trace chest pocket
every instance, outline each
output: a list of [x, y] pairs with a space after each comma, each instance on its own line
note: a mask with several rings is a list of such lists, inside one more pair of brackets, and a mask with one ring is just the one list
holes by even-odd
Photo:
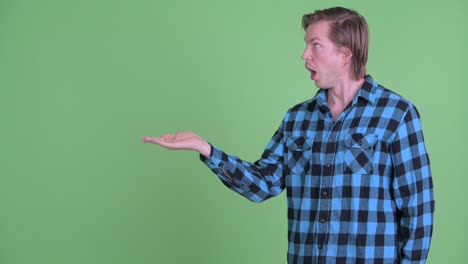
[[377, 141], [377, 136], [373, 134], [361, 134], [357, 133], [349, 135], [345, 138], [344, 169], [344, 174], [372, 174], [373, 166], [374, 147]]
[[296, 137], [294, 138], [289, 138], [286, 143], [288, 149], [287, 158], [287, 165], [291, 170], [293, 174], [299, 174], [308, 173], [310, 170], [310, 163], [312, 152], [311, 148], [313, 143], [305, 138], [307, 137]]

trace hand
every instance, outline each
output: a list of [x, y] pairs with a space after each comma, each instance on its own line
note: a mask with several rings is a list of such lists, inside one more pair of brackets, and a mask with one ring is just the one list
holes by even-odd
[[210, 144], [193, 132], [189, 131], [184, 131], [171, 134], [165, 134], [158, 137], [145, 137], [140, 141], [145, 142], [153, 143], [168, 149], [173, 150], [193, 150], [199, 152], [204, 156], [209, 157], [211, 149]]

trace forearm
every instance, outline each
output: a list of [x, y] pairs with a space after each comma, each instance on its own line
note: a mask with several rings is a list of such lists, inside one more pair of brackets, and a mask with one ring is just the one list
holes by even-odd
[[433, 227], [433, 215], [434, 201], [429, 201], [419, 205], [417, 209], [412, 209], [415, 211], [424, 211], [418, 215], [409, 217], [402, 217], [400, 225], [402, 235], [400, 239], [402, 245], [401, 252], [401, 263], [404, 264], [417, 263], [421, 264], [425, 263], [428, 256], [430, 246]]
[[215, 146], [211, 146], [212, 150], [211, 156], [208, 158], [200, 154], [200, 159], [221, 179], [226, 186], [250, 200], [256, 202], [260, 202], [277, 195], [283, 191], [284, 187], [282, 181], [282, 166], [276, 163], [272, 159], [273, 164], [267, 164], [265, 160], [260, 160], [253, 164], [242, 160], [237, 157], [231, 156], [222, 151]]
[[433, 192], [433, 185], [429, 157], [424, 144], [424, 138], [422, 132], [418, 113], [415, 108], [411, 108], [407, 113], [402, 124], [398, 129], [394, 140], [391, 147], [394, 164], [394, 179], [393, 186], [395, 203], [400, 214], [400, 239], [402, 247], [401, 250], [401, 263], [425, 263], [429, 250], [431, 240], [433, 225], [433, 217], [435, 204]]

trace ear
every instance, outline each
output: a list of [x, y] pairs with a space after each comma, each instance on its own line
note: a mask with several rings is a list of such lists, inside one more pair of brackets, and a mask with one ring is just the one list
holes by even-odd
[[342, 47], [340, 48], [344, 64], [345, 65], [351, 62], [351, 59], [353, 55], [351, 49], [347, 47]]

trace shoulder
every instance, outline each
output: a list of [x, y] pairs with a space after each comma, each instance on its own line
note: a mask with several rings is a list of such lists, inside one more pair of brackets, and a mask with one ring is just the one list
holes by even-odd
[[387, 131], [392, 132], [389, 141], [392, 142], [396, 136], [396, 132], [402, 129], [407, 129], [408, 125], [416, 130], [421, 129], [420, 119], [420, 115], [415, 105], [411, 101], [394, 91], [381, 85], [377, 85], [373, 87], [373, 91], [375, 98], [375, 112], [380, 113], [380, 120], [385, 120], [385, 127]]
[[288, 109], [285, 115], [285, 121], [301, 121], [307, 118], [309, 119], [314, 117], [312, 117], [312, 116], [317, 108], [317, 99], [318, 98], [314, 97], [313, 98], [297, 103]]
[[317, 105], [323, 105], [323, 103], [326, 99], [326, 93], [323, 89], [319, 89], [313, 97], [304, 101], [298, 103], [294, 105], [288, 109], [288, 113], [291, 114], [299, 113], [304, 112], [313, 112], [316, 108]]
[[317, 114], [314, 110], [316, 107], [316, 101], [315, 97], [298, 103], [287, 109], [282, 121], [282, 125], [285, 131], [283, 132], [290, 132], [297, 129], [302, 126], [303, 122], [310, 122], [315, 119]]
[[385, 108], [386, 111], [393, 111], [393, 113], [396, 118], [401, 120], [408, 112], [417, 112], [416, 106], [409, 100], [403, 96], [396, 92], [380, 84], [376, 84], [373, 88], [373, 93], [375, 97], [375, 106], [378, 108]]
[[296, 104], [291, 107], [288, 109], [288, 113], [292, 113], [296, 112], [305, 111], [312, 109], [314, 107], [310, 107], [314, 105], [316, 100], [315, 98], [316, 97], [312, 98]]

